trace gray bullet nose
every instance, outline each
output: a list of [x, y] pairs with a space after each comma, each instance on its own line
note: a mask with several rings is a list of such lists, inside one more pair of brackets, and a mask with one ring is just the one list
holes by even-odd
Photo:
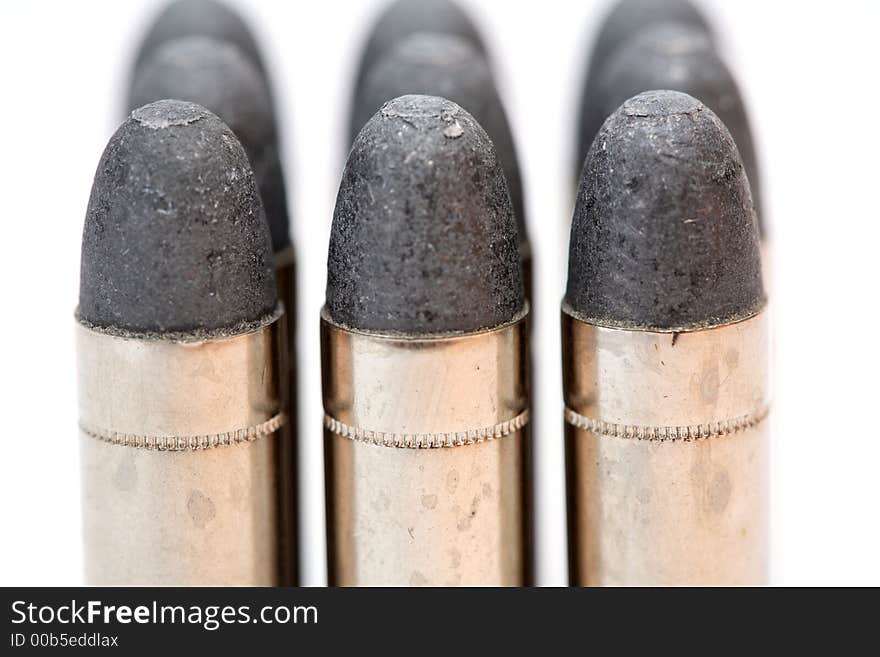
[[290, 244], [287, 200], [279, 154], [278, 139], [271, 97], [265, 80], [251, 61], [233, 44], [206, 37], [196, 36], [169, 41], [156, 48], [135, 73], [129, 94], [129, 107], [133, 109], [160, 99], [175, 99], [193, 102], [205, 107], [217, 115], [237, 136], [245, 149], [257, 180], [276, 252]]
[[453, 102], [435, 97], [411, 95], [390, 101], [367, 123], [353, 144], [339, 190], [332, 228], [328, 263], [327, 310], [334, 321], [354, 329], [422, 334], [479, 330], [512, 321], [524, 307], [524, 296], [516, 226], [504, 177], [489, 138], [473, 117]]
[[713, 111], [729, 130], [740, 152], [749, 179], [760, 227], [762, 216], [760, 194], [760, 179], [754, 145], [744, 102], [735, 79], [703, 29], [679, 23], [664, 23], [647, 28], [633, 37], [610, 57], [602, 71], [598, 75], [592, 92], [586, 100], [583, 129], [590, 143], [606, 118], [627, 99], [643, 91], [655, 89], [666, 89], [680, 91], [698, 99]]
[[467, 40], [455, 35], [421, 32], [408, 37], [392, 48], [377, 62], [366, 78], [360, 97], [355, 100], [356, 122], [362, 126], [386, 101], [407, 94], [420, 94], [438, 96], [453, 101], [469, 112], [485, 130], [494, 144], [509, 187], [521, 242], [527, 242], [522, 183], [512, 133], [488, 63], [484, 55]]
[[[583, 84], [579, 116], [584, 118], [593, 93], [597, 77], [604, 68], [606, 63], [614, 52], [640, 31], [661, 23], [674, 23], [690, 26], [702, 32], [712, 41], [713, 37], [711, 28], [707, 20], [690, 0], [621, 0], [612, 7], [603, 20], [596, 34], [590, 54]], [[576, 166], [579, 171], [596, 131], [599, 126], [586, 124], [582, 121], [579, 126], [578, 143], [578, 155]], [[663, 87], [650, 87], [639, 91]]]
[[79, 317], [90, 324], [135, 332], [165, 333], [221, 330], [260, 320], [274, 311], [277, 301], [272, 264], [271, 242], [257, 187], [246, 154], [236, 137], [215, 115], [196, 104], [165, 100], [135, 110], [116, 132], [102, 155], [95, 177], [83, 231]]
[[349, 132], [352, 140], [359, 132], [363, 125], [354, 108], [362, 93], [361, 88], [369, 72], [379, 59], [394, 46], [413, 34], [419, 32], [429, 32], [459, 36], [470, 43], [481, 52], [485, 52], [485, 47], [476, 27], [467, 14], [459, 5], [450, 0], [396, 0], [389, 4], [376, 20], [364, 46], [355, 79], [352, 109]]
[[566, 304], [573, 313], [595, 323], [659, 329], [683, 329], [718, 324], [749, 315], [763, 305], [758, 231], [747, 177], [731, 135], [715, 114], [694, 98], [678, 92], [652, 90], [626, 101], [602, 126], [585, 160], [572, 226]]

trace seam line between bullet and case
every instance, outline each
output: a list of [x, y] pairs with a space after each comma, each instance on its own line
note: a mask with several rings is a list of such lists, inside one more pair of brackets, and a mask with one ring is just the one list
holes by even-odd
[[324, 427], [335, 435], [355, 441], [379, 446], [416, 449], [447, 448], [486, 442], [504, 437], [521, 429], [529, 422], [531, 412], [527, 409], [510, 420], [492, 426], [461, 431], [430, 433], [401, 433], [377, 431], [351, 426], [340, 421], [327, 414], [324, 415]]
[[565, 408], [565, 421], [576, 428], [606, 437], [643, 441], [666, 442], [689, 442], [724, 437], [753, 428], [765, 420], [769, 413], [769, 404], [754, 412], [735, 418], [707, 423], [688, 425], [662, 426], [630, 425], [608, 422], [584, 416], [569, 408]]
[[81, 422], [80, 429], [86, 436], [104, 442], [119, 446], [160, 451], [193, 451], [225, 447], [251, 442], [275, 432], [287, 422], [287, 414], [280, 412], [263, 422], [247, 427], [225, 432], [187, 436], [160, 436], [129, 433], [91, 427]]

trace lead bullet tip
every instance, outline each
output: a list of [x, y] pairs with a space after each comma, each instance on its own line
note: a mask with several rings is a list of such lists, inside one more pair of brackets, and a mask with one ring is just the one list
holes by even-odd
[[259, 195], [245, 151], [229, 128], [210, 112], [194, 103], [164, 100], [136, 109], [114, 134], [104, 152], [96, 172], [83, 230], [79, 317], [89, 324], [132, 332], [169, 333], [234, 329], [241, 324], [257, 322], [273, 312], [277, 304], [270, 238]]
[[565, 300], [568, 309], [581, 318], [601, 324], [666, 330], [696, 328], [724, 323], [749, 316], [762, 306], [764, 300], [757, 226], [748, 182], [738, 151], [729, 132], [713, 112], [691, 96], [673, 91], [649, 91], [628, 100], [602, 125], [584, 163], [571, 232], [568, 284]]
[[360, 97], [355, 99], [355, 121], [360, 128], [386, 101], [407, 94], [422, 94], [442, 97], [452, 101], [471, 113], [486, 131], [496, 148], [510, 191], [521, 242], [527, 242], [522, 185], [513, 138], [506, 114], [485, 55], [470, 42], [456, 35], [421, 32], [408, 37], [392, 48], [378, 60], [367, 76]]
[[366, 124], [352, 146], [339, 189], [332, 228], [328, 262], [327, 311], [334, 321], [353, 329], [421, 334], [474, 331], [512, 321], [523, 309], [524, 296], [516, 227], [507, 186], [492, 143], [473, 117], [455, 103], [438, 97], [410, 95], [387, 102]]
[[760, 225], [762, 217], [756, 156], [745, 105], [736, 81], [703, 29], [680, 23], [662, 23], [643, 30], [618, 49], [608, 60], [604, 68], [597, 76], [593, 91], [587, 99], [582, 128], [584, 138], [590, 140], [585, 145], [585, 153], [602, 123], [625, 100], [643, 91], [654, 89], [668, 89], [686, 93], [698, 99], [713, 111], [730, 131], [740, 152], [749, 180]]
[[257, 180], [276, 253], [290, 244], [286, 193], [279, 155], [278, 138], [270, 93], [264, 77], [236, 45], [204, 36], [194, 36], [169, 41], [157, 47], [135, 73], [131, 85], [128, 105], [133, 109], [154, 101], [171, 98], [200, 104], [216, 114], [236, 135], [245, 149]]
[[[477, 29], [466, 12], [453, 0], [396, 0], [387, 5], [381, 15], [377, 18], [363, 47], [362, 54], [355, 77], [353, 106], [362, 95], [361, 88], [369, 72], [380, 58], [393, 47], [412, 34], [426, 32], [455, 35], [469, 42], [481, 53], [485, 53], [485, 47]], [[356, 116], [352, 107], [349, 131], [352, 139], [357, 135], [363, 125]]]
[[[618, 49], [640, 31], [661, 23], [673, 23], [689, 26], [704, 33], [708, 39], [714, 40], [712, 30], [707, 20], [690, 0], [620, 0], [608, 12], [597, 30], [591, 50], [581, 92], [580, 111], [581, 122], [579, 126], [577, 159], [576, 166], [579, 171], [596, 131], [600, 125], [592, 125], [584, 121], [593, 95], [597, 78], [604, 69], [607, 62]], [[662, 87], [647, 87], [639, 91]]]

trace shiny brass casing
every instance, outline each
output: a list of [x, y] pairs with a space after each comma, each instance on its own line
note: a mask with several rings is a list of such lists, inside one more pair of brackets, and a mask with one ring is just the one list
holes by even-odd
[[582, 321], [563, 310], [562, 329], [569, 529], [570, 574], [573, 585], [740, 585], [764, 583], [766, 575], [767, 529], [767, 442], [765, 418], [768, 412], [766, 311], [729, 325], [684, 332], [658, 332], [602, 327]]
[[527, 361], [527, 326], [525, 316], [510, 324], [480, 333], [418, 338], [359, 333], [334, 324], [324, 312], [321, 322], [327, 504], [329, 583], [333, 585], [524, 585], [527, 569], [525, 554], [528, 505], [525, 459], [528, 434]]
[[96, 585], [276, 585], [282, 580], [280, 534], [282, 527], [279, 472], [285, 421], [279, 381], [284, 343], [284, 315], [253, 331], [229, 337], [192, 341], [117, 336], [77, 323], [80, 422], [86, 574], [88, 583]]

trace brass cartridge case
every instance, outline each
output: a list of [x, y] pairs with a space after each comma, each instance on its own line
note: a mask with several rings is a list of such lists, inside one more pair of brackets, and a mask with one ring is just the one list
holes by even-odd
[[602, 327], [579, 320], [563, 309], [562, 320], [570, 574], [573, 585], [752, 585], [766, 582], [768, 484], [766, 418], [769, 406], [767, 383], [767, 319], [765, 311], [733, 324], [683, 332], [659, 332]]
[[277, 585], [283, 580], [281, 537], [283, 526], [280, 474], [287, 419], [282, 406], [280, 379], [284, 339], [284, 314], [253, 331], [228, 337], [187, 341], [119, 336], [77, 323], [80, 423], [86, 575], [88, 583], [98, 585]]
[[527, 576], [526, 549], [529, 499], [525, 457], [528, 442], [527, 353], [526, 316], [499, 328], [471, 334], [419, 338], [361, 333], [334, 324], [324, 313], [321, 321], [327, 501], [329, 583], [335, 585], [524, 585]]

